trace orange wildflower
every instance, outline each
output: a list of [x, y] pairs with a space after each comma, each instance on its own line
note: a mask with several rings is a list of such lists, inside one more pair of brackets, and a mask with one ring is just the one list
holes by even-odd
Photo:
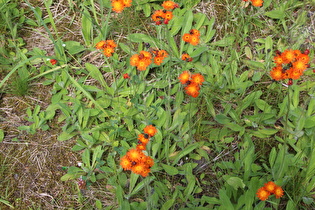
[[294, 51], [290, 49], [289, 50], [285, 50], [281, 55], [282, 59], [283, 59], [283, 63], [287, 64], [291, 62], [294, 62], [296, 57]]
[[53, 65], [55, 65], [57, 62], [57, 60], [55, 59], [50, 59], [50, 63]]
[[191, 82], [199, 85], [203, 85], [202, 84], [204, 81], [204, 77], [199, 73], [195, 74], [194, 73], [191, 77]]
[[145, 170], [146, 166], [145, 165], [141, 163], [138, 163], [131, 168], [132, 172], [137, 173], [135, 174], [140, 174]]
[[187, 33], [185, 33], [182, 38], [184, 40], [182, 41], [189, 42], [190, 43], [192, 35], [191, 37], [191, 34]]
[[144, 129], [144, 133], [148, 134], [151, 138], [153, 136], [157, 133], [157, 129], [152, 125], [147, 125]]
[[154, 165], [154, 161], [151, 157], [147, 156], [146, 157], [144, 160], [144, 164], [150, 168]]
[[199, 37], [200, 36], [192, 35], [191, 37], [190, 44], [194, 45], [194, 46], [198, 45], [200, 40]]
[[127, 154], [127, 157], [131, 160], [129, 161], [133, 161], [136, 162], [141, 160], [142, 159], [144, 155], [142, 151], [135, 149], [131, 149], [127, 152], [126, 156]]
[[144, 177], [148, 176], [148, 175], [150, 172], [150, 168], [146, 167], [144, 167], [140, 174], [140, 175]]
[[308, 63], [310, 60], [309, 56], [305, 54], [300, 54], [297, 58], [297, 60], [304, 62], [304, 63]]
[[190, 32], [191, 35], [194, 35], [199, 37], [200, 36], [200, 32], [196, 29], [191, 29]]
[[162, 5], [162, 7], [166, 10], [172, 10], [179, 7], [178, 4], [174, 3], [176, 2], [170, 1], [164, 1]]
[[146, 138], [144, 134], [139, 134], [138, 137], [139, 142], [140, 142], [144, 145], [145, 145], [149, 142], [149, 138]]
[[170, 11], [166, 11], [164, 17], [165, 20], [170, 21], [173, 17], [173, 13]]
[[181, 57], [181, 59], [185, 61], [190, 62], [193, 60], [189, 54], [185, 53], [183, 53]]
[[273, 193], [274, 193], [276, 186], [276, 184], [274, 182], [270, 181], [264, 184], [265, 191], [266, 190], [272, 194]]
[[301, 60], [297, 60], [297, 61], [293, 63], [293, 68], [300, 71], [304, 71], [307, 67], [307, 63], [305, 63], [305, 62]]
[[133, 55], [132, 56], [130, 59], [130, 65], [135, 66], [137, 66], [139, 62], [140, 58], [139, 60], [139, 55], [137, 54]]
[[262, 0], [252, 0], [252, 5], [256, 7], [261, 7], [262, 6], [264, 1]]
[[260, 188], [259, 188], [256, 194], [259, 199], [263, 201], [267, 199], [268, 199], [269, 195], [270, 197], [270, 192], [269, 192], [264, 188], [266, 187], [262, 187]]
[[106, 42], [106, 46], [113, 48], [116, 48], [117, 46], [117, 44], [112, 40], [106, 40], [105, 44]]
[[136, 147], [136, 149], [141, 150], [145, 150], [146, 149], [146, 145], [142, 144], [138, 144]]
[[119, 0], [112, 0], [111, 6], [112, 4], [112, 10], [117, 13], [121, 13], [122, 12], [124, 8], [124, 4]]
[[283, 189], [279, 186], [276, 186], [274, 192], [276, 198], [278, 198], [282, 197], [284, 193]]
[[114, 52], [114, 49], [110, 47], [106, 47], [103, 51], [104, 55], [107, 57], [111, 57], [113, 52]]
[[154, 59], [154, 63], [157, 65], [161, 65], [161, 64], [163, 61], [162, 57], [155, 57]]
[[132, 0], [122, 0], [122, 2], [125, 8], [126, 7], [131, 7]]
[[199, 92], [200, 88], [197, 84], [193, 83], [189, 84], [189, 85], [185, 87], [186, 94], [187, 94], [195, 98], [199, 95]]
[[282, 76], [283, 72], [282, 74], [282, 68], [280, 67], [274, 67], [270, 73], [270, 75], [272, 78], [273, 79], [277, 81], [278, 81], [282, 79], [283, 79], [283, 74]]
[[95, 47], [97, 48], [95, 49], [101, 49], [105, 48], [106, 44], [106, 41], [102, 40], [103, 41], [98, 42]]
[[278, 65], [282, 65], [283, 63], [283, 59], [281, 55], [276, 56], [274, 58], [274, 62]]
[[120, 161], [120, 164], [124, 170], [130, 170], [132, 166], [132, 163], [129, 158], [125, 155], [125, 156], [122, 157]]
[[180, 83], [185, 84], [190, 80], [190, 72], [188, 71], [183, 71], [179, 76]]

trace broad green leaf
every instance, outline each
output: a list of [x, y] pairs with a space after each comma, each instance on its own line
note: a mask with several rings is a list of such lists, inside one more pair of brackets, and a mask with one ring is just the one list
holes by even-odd
[[167, 172], [166, 173], [172, 176], [178, 174], [179, 173], [178, 169], [172, 166], [164, 164], [162, 164], [163, 169]]
[[225, 115], [221, 114], [219, 114], [215, 116], [215, 120], [219, 123], [222, 124], [226, 124], [230, 123], [231, 119]]
[[91, 164], [90, 156], [90, 152], [89, 149], [85, 149], [83, 153], [82, 154], [82, 160], [86, 167], [90, 168], [91, 167], [90, 163]]
[[108, 86], [105, 80], [103, 75], [97, 67], [89, 63], [85, 63], [85, 66], [86, 68], [89, 72], [91, 77], [95, 79], [100, 82], [101, 85], [105, 88], [109, 87]]
[[234, 207], [230, 200], [230, 199], [227, 195], [225, 190], [221, 189], [219, 191], [219, 196], [222, 206], [224, 206], [224, 209], [234, 210]]
[[167, 210], [173, 207], [173, 205], [175, 201], [175, 199], [171, 199], [167, 201], [166, 201], [161, 208], [161, 210]]
[[63, 141], [68, 140], [78, 134], [76, 133], [69, 133], [65, 131], [61, 133], [58, 137], [58, 138], [59, 141]]
[[285, 16], [285, 12], [284, 10], [276, 9], [271, 11], [265, 12], [265, 13], [264, 15], [273, 19], [283, 19]]
[[179, 152], [176, 156], [175, 160], [172, 162], [172, 166], [173, 165], [177, 164], [180, 159], [185, 156], [192, 152], [192, 151], [198, 147], [199, 147], [199, 144], [195, 143], [193, 144], [188, 146], [184, 149]]
[[81, 20], [82, 26], [81, 28], [84, 40], [86, 45], [89, 46], [91, 45], [91, 40], [93, 36], [93, 30], [92, 17], [90, 15], [88, 10], [84, 8], [82, 15], [82, 19]]
[[222, 39], [218, 41], [214, 42], [213, 42], [210, 44], [214, 46], [225, 47], [233, 45], [234, 41], [235, 41], [235, 37], [233, 36], [227, 36]]
[[79, 53], [85, 50], [84, 46], [82, 46], [79, 42], [73, 41], [66, 41], [65, 44], [67, 46], [65, 46], [69, 53], [72, 55]]
[[243, 180], [238, 177], [231, 177], [227, 179], [226, 182], [236, 190], [239, 188], [243, 189], [245, 186], [244, 182], [243, 181]]
[[0, 142], [2, 142], [4, 138], [4, 132], [1, 128], [0, 130]]

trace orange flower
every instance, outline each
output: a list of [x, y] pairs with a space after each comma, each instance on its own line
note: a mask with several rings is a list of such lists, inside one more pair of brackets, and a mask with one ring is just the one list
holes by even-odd
[[145, 165], [141, 163], [138, 163], [131, 168], [132, 172], [137, 173], [135, 174], [140, 174], [145, 170], [146, 166]]
[[271, 193], [274, 193], [276, 186], [276, 184], [274, 182], [270, 181], [264, 184], [265, 191], [266, 189], [269, 193], [273, 194]]
[[128, 155], [126, 155], [122, 157], [120, 161], [120, 164], [124, 170], [130, 170], [132, 166], [132, 162], [130, 160], [127, 156]]
[[146, 149], [146, 145], [142, 144], [138, 144], [136, 147], [136, 149], [141, 150], [145, 150]]
[[185, 87], [186, 93], [187, 94], [195, 98], [199, 95], [199, 92], [200, 88], [197, 84], [193, 83], [189, 84], [189, 85]]
[[106, 40], [105, 44], [106, 42], [106, 46], [113, 48], [116, 48], [117, 47], [116, 43], [112, 40]]
[[286, 50], [281, 54], [282, 60], [283, 58], [283, 63], [287, 64], [291, 62], [294, 62], [296, 57], [294, 51], [290, 49]]
[[191, 29], [190, 32], [191, 35], [194, 35], [199, 37], [200, 36], [200, 32], [196, 29]]
[[144, 59], [143, 58], [147, 59], [151, 59], [152, 57], [151, 53], [147, 51], [140, 51], [139, 56], [140, 59]]
[[278, 198], [282, 197], [284, 193], [283, 189], [279, 186], [276, 186], [274, 192], [276, 198]]
[[185, 61], [190, 62], [193, 60], [189, 54], [185, 53], [183, 53], [181, 57], [181, 59]]
[[159, 50], [157, 54], [157, 56], [162, 57], [164, 58], [168, 56], [168, 55], [167, 51], [163, 50]]
[[122, 3], [120, 0], [112, 0], [111, 6], [112, 4], [112, 10], [117, 13], [121, 13], [123, 11], [124, 7], [123, 1]]
[[282, 55], [279, 55], [274, 57], [274, 62], [278, 65], [282, 65], [283, 63], [284, 62], [282, 57], [280, 56]]
[[184, 40], [182, 41], [189, 42], [190, 43], [192, 35], [191, 37], [191, 34], [187, 33], [185, 33], [182, 38]]
[[140, 142], [144, 145], [145, 145], [149, 142], [149, 138], [146, 138], [144, 134], [139, 134], [138, 137], [139, 142]]
[[163, 58], [161, 57], [154, 57], [154, 63], [157, 65], [161, 65], [162, 61], [163, 63]]
[[154, 12], [151, 17], [153, 21], [157, 22], [158, 21], [162, 21], [165, 17], [165, 12], [164, 14], [163, 10], [158, 10]]
[[178, 4], [174, 3], [176, 2], [170, 1], [164, 1], [162, 5], [162, 7], [166, 10], [172, 10], [179, 7]]
[[149, 172], [150, 174], [150, 169], [148, 167], [144, 167], [141, 173], [139, 174], [144, 177], [148, 176]]
[[132, 55], [132, 57], [130, 59], [130, 65], [133, 66], [137, 66], [139, 62], [140, 58], [139, 60], [139, 55], [137, 54], [136, 54]]
[[188, 71], [183, 71], [179, 76], [180, 83], [185, 84], [190, 80], [190, 72]]
[[114, 49], [110, 47], [106, 47], [103, 51], [104, 55], [107, 57], [111, 57], [113, 52], [114, 52]]
[[300, 78], [301, 75], [302, 77], [303, 71], [292, 68], [288, 69], [290, 70], [287, 70], [288, 75], [289, 73], [289, 78], [291, 79], [295, 79], [295, 80]]
[[270, 75], [272, 78], [273, 79], [277, 81], [281, 80], [282, 79], [283, 79], [282, 67], [274, 67], [270, 73]]
[[310, 60], [308, 55], [304, 54], [300, 54], [297, 58], [297, 60], [301, 61], [305, 63], [308, 63], [309, 61]]
[[125, 73], [123, 76], [124, 79], [129, 79], [130, 77], [128, 73]]
[[164, 17], [165, 20], [170, 21], [173, 17], [173, 13], [170, 11], [166, 11]]
[[148, 134], [151, 138], [153, 136], [157, 133], [157, 129], [152, 125], [149, 125], [144, 128], [144, 133]]
[[131, 7], [132, 0], [122, 0], [122, 2], [125, 8], [126, 7]]
[[97, 49], [103, 49], [106, 45], [106, 41], [102, 40], [103, 41], [98, 42], [95, 47]]
[[252, 0], [252, 5], [256, 7], [261, 7], [262, 6], [264, 1], [262, 0]]
[[53, 65], [55, 65], [57, 62], [57, 60], [55, 59], [50, 59], [50, 63]]
[[129, 161], [136, 162], [137, 162], [141, 160], [144, 156], [143, 152], [139, 150], [135, 149], [130, 149], [129, 151], [128, 149], [127, 155], [126, 153], [127, 157], [131, 160]]
[[190, 45], [191, 44], [195, 46], [199, 44], [199, 40], [200, 40], [198, 36], [194, 35], [191, 35]]
[[147, 67], [151, 64], [151, 60], [146, 59], [142, 59], [140, 60], [139, 61], [137, 67], [137, 68], [139, 71], [143, 71], [146, 70]]
[[268, 198], [270, 194], [270, 192], [269, 192], [264, 188], [266, 187], [262, 187], [260, 188], [259, 188], [256, 194], [259, 199], [263, 201], [267, 199], [268, 199]]
[[305, 62], [301, 60], [297, 60], [297, 61], [293, 63], [293, 68], [300, 71], [304, 71], [307, 67], [307, 63], [305, 63]]
[[194, 73], [191, 77], [191, 82], [199, 85], [203, 85], [202, 84], [204, 81], [204, 77], [199, 73], [195, 74]]
[[146, 157], [144, 160], [144, 163], [146, 166], [150, 168], [154, 165], [154, 161], [151, 157], [147, 156]]

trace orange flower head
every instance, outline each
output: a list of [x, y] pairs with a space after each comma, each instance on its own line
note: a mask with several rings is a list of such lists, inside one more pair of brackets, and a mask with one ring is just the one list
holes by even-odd
[[301, 51], [299, 50], [294, 50], [294, 53], [297, 58], [301, 53]]
[[173, 17], [173, 13], [170, 11], [166, 11], [164, 17], [165, 20], [170, 21]]
[[104, 48], [103, 52], [106, 57], [111, 57], [113, 52], [114, 52], [114, 49], [110, 47], [105, 47], [107, 48]]
[[132, 57], [130, 59], [130, 65], [133, 66], [137, 66], [139, 62], [140, 58], [139, 60], [139, 55], [137, 54], [136, 54], [132, 55]]
[[125, 73], [123, 76], [124, 79], [129, 79], [130, 77], [128, 73]]
[[280, 55], [278, 55], [274, 57], [274, 62], [278, 65], [282, 65], [284, 61], [283, 60], [282, 56]]
[[149, 138], [146, 138], [144, 134], [139, 134], [138, 137], [139, 142], [143, 144], [144, 145], [145, 145], [149, 142]]
[[270, 73], [270, 75], [272, 78], [273, 79], [277, 81], [281, 80], [282, 79], [283, 79], [282, 67], [280, 66], [278, 67], [274, 67]]
[[113, 48], [117, 47], [117, 44], [113, 41], [115, 40], [106, 40], [106, 46]]
[[157, 54], [158, 57], [160, 57], [164, 58], [168, 56], [168, 55], [167, 51], [163, 50], [159, 50]]
[[148, 134], [151, 138], [152, 137], [157, 133], [157, 129], [152, 125], [147, 125], [144, 129], [144, 133]]
[[123, 2], [122, 2], [118, 0], [112, 0], [111, 6], [112, 4], [112, 10], [117, 13], [121, 13], [123, 11], [124, 7], [124, 6]]
[[163, 58], [161, 57], [154, 57], [154, 63], [157, 65], [161, 65], [162, 61], [163, 63]]
[[283, 189], [279, 186], [276, 186], [274, 193], [276, 198], [278, 198], [282, 197], [284, 193]]
[[194, 35], [191, 36], [190, 44], [194, 45], [195, 46], [199, 44], [199, 40], [200, 40], [198, 36]]
[[194, 84], [203, 85], [201, 84], [205, 81], [203, 76], [199, 73], [195, 74], [193, 74], [191, 78], [191, 82], [196, 83]]
[[176, 2], [170, 1], [164, 1], [162, 5], [162, 7], [166, 10], [172, 10], [179, 7], [178, 4], [174, 3]]
[[264, 1], [262, 0], [252, 0], [252, 5], [256, 7], [261, 7], [262, 6]]
[[187, 94], [195, 98], [199, 95], [199, 92], [200, 88], [197, 84], [193, 83], [189, 84], [189, 85], [185, 87], [186, 94]]
[[259, 199], [263, 201], [267, 199], [268, 199], [269, 195], [270, 197], [270, 192], [269, 192], [264, 188], [266, 187], [262, 187], [260, 188], [259, 188], [256, 194]]
[[301, 60], [297, 60], [297, 61], [293, 63], [293, 68], [297, 70], [302, 71], [306, 70], [307, 66], [307, 62], [306, 64], [305, 62]]
[[164, 20], [165, 14], [163, 11], [164, 10], [158, 10], [154, 12], [151, 17], [153, 21], [157, 22], [158, 21], [162, 21], [163, 18]]
[[301, 61], [307, 64], [308, 63], [310, 59], [308, 55], [304, 54], [300, 54], [297, 58], [297, 60]]
[[154, 161], [151, 157], [147, 156], [146, 157], [144, 160], [144, 163], [146, 166], [150, 168], [154, 165]]
[[122, 2], [125, 8], [126, 7], [131, 7], [132, 0], [122, 0]]
[[191, 35], [194, 35], [198, 37], [200, 36], [200, 32], [196, 29], [191, 29], [190, 32]]
[[290, 79], [294, 79], [296, 80], [300, 78], [301, 75], [302, 77], [303, 71], [298, 70], [294, 68], [289, 68], [291, 69], [287, 70], [287, 73], [290, 75], [288, 76]]
[[138, 162], [139, 161], [144, 157], [144, 153], [140, 150], [135, 149], [131, 149], [126, 153], [128, 154], [126, 154], [130, 161], [134, 162]]
[[128, 155], [126, 155], [122, 157], [120, 161], [120, 164], [124, 170], [130, 170], [132, 166], [132, 162], [130, 160], [127, 156]]
[[189, 42], [190, 44], [191, 40], [191, 36], [192, 38], [191, 34], [187, 33], [185, 33], [182, 38], [184, 40], [182, 41]]
[[147, 69], [147, 67], [151, 64], [151, 60], [147, 59], [143, 59], [139, 60], [139, 61], [137, 65], [137, 69], [140, 71], [143, 71]]
[[148, 175], [150, 172], [150, 168], [146, 167], [144, 167], [144, 168], [140, 174], [140, 175], [144, 177], [148, 176]]
[[186, 53], [183, 53], [181, 57], [181, 59], [185, 61], [190, 62], [192, 61], [192, 59], [190, 55]]
[[142, 144], [138, 144], [136, 147], [136, 149], [141, 150], [146, 150], [146, 145]]
[[104, 49], [106, 45], [106, 41], [102, 40], [103, 41], [98, 42], [95, 47], [97, 49]]
[[190, 72], [188, 71], [183, 71], [179, 76], [180, 83], [185, 84], [190, 80]]
[[281, 55], [282, 59], [283, 59], [283, 63], [287, 64], [291, 62], [294, 62], [296, 57], [294, 51], [291, 49], [287, 49], [289, 50], [285, 50]]
[[273, 194], [271, 193], [274, 193], [276, 186], [276, 184], [274, 182], [270, 181], [264, 184], [265, 191], [266, 189], [269, 193]]
[[55, 59], [50, 59], [50, 63], [53, 65], [55, 65], [57, 62], [57, 60]]
[[142, 57], [146, 59], [151, 59], [152, 57], [151, 53], [147, 51], [140, 51], [139, 55], [141, 59], [141, 57]]
[[140, 174], [145, 170], [146, 166], [145, 165], [141, 163], [138, 163], [134, 165], [131, 169], [133, 173]]

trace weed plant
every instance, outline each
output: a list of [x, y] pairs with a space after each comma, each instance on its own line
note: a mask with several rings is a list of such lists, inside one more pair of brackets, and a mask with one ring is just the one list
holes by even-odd
[[[62, 183], [75, 183], [78, 202], [83, 209], [87, 202], [86, 193], [99, 185], [116, 198], [114, 204], [97, 195], [88, 208], [107, 209], [308, 209], [315, 208], [314, 198], [315, 180], [315, 139], [314, 52], [314, 23], [310, 17], [314, 17], [314, 1], [282, 0], [251, 1], [221, 0], [210, 1], [190, 0], [178, 2], [150, 0], [113, 0], [69, 1], [68, 14], [75, 14], [69, 26], [78, 20], [80, 33], [70, 39], [65, 37], [67, 33], [59, 24], [66, 16], [55, 16], [53, 12], [59, 4], [49, 0], [37, 5], [34, 1], [23, 0], [24, 10], [17, 10], [17, 4], [4, 0], [0, 1], [2, 29], [4, 39], [0, 54], [1, 65], [5, 69], [0, 86], [2, 91], [12, 90], [17, 95], [33, 94], [29, 90], [31, 82], [40, 82], [49, 88], [51, 99], [47, 106], [29, 106], [26, 110], [26, 119], [30, 124], [19, 126], [19, 130], [34, 134], [40, 131], [49, 133], [56, 124], [61, 130], [57, 137], [59, 141], [76, 141], [71, 151], [77, 153], [81, 159], [77, 165], [66, 165], [67, 171], [60, 179]], [[54, 47], [49, 53], [40, 46], [28, 50], [24, 49], [24, 42], [18, 33], [18, 28], [27, 26], [34, 30], [43, 29], [49, 44]], [[19, 207], [6, 193], [0, 193], [0, 204]], [[0, 141], [12, 141], [6, 138], [6, 131], [3, 127], [0, 131]], [[25, 11], [31, 15], [23, 19]], [[6, 158], [1, 163], [6, 164], [10, 160]], [[43, 207], [39, 203], [35, 208]], [[63, 208], [74, 208], [70, 205]]]

